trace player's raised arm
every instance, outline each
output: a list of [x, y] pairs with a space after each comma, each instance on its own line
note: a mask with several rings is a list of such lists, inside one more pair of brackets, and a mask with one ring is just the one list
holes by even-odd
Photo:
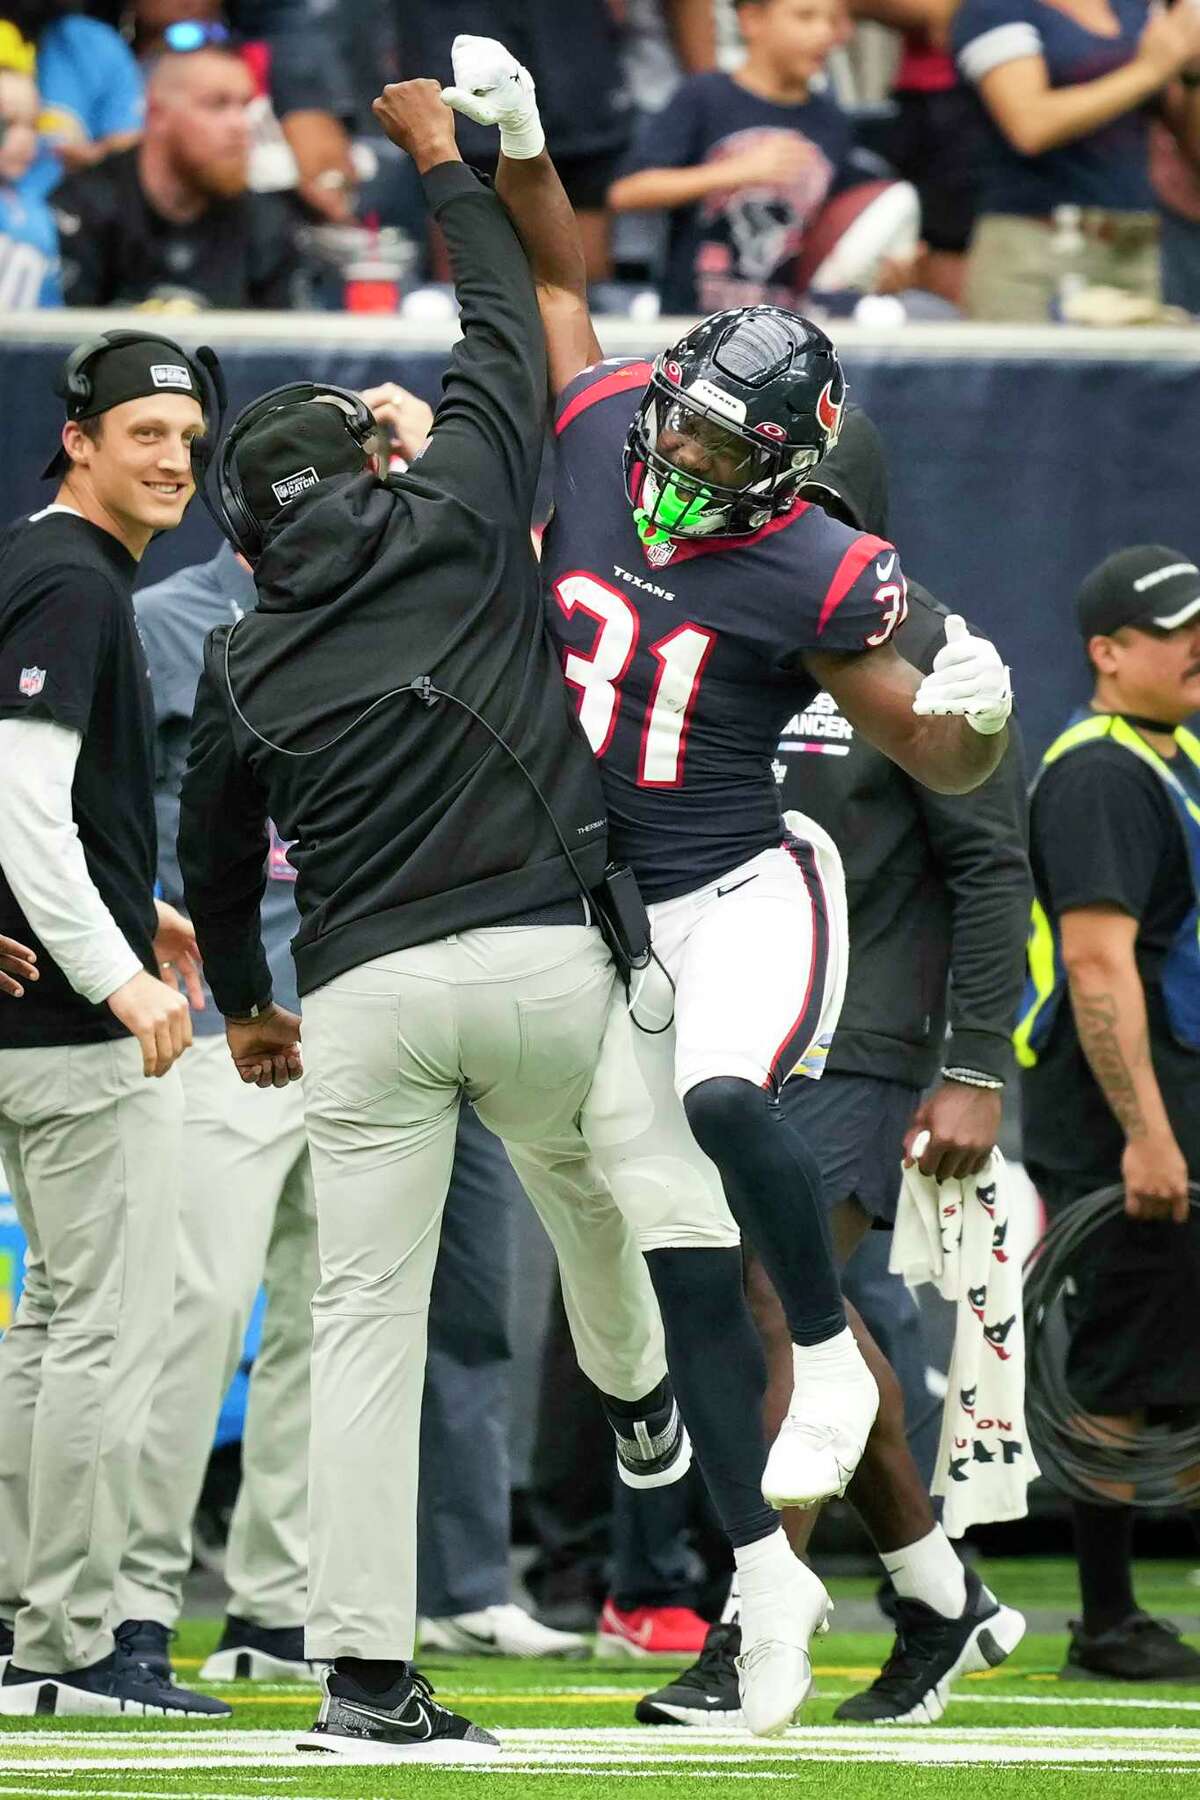
[[925, 678], [888, 642], [855, 655], [818, 651], [806, 651], [804, 660], [811, 674], [833, 697], [844, 715], [873, 745], [921, 783], [941, 793], [967, 793], [981, 784], [998, 765], [1009, 739], [1006, 726], [1012, 703], [1008, 672], [990, 641], [970, 635], [962, 618], [947, 619], [946, 641]]
[[603, 358], [588, 309], [585, 256], [574, 213], [545, 145], [532, 77], [497, 40], [460, 34], [452, 46], [454, 85], [442, 93], [447, 104], [482, 125], [499, 125], [501, 153], [495, 185], [521, 237], [532, 271], [546, 338], [551, 391], [557, 396], [579, 372]]

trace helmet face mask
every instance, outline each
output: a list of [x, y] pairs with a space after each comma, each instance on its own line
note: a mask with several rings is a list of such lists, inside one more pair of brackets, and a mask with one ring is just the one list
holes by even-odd
[[657, 359], [630, 429], [625, 450], [626, 487], [645, 546], [676, 539], [748, 535], [791, 508], [801, 485], [836, 441], [846, 389], [833, 347], [823, 333], [803, 319], [780, 308], [758, 306], [712, 316]]

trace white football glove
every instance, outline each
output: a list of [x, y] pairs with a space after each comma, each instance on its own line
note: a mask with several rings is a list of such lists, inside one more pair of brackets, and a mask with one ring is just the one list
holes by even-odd
[[534, 81], [526, 69], [495, 39], [459, 33], [452, 45], [453, 86], [442, 91], [445, 104], [483, 126], [499, 125], [501, 152], [510, 159], [528, 159], [539, 155], [546, 143], [538, 111]]
[[913, 712], [921, 716], [946, 715], [965, 716], [969, 725], [982, 735], [992, 735], [1004, 728], [1013, 707], [1009, 672], [991, 641], [971, 635], [962, 616], [950, 615], [945, 624], [945, 644], [937, 653], [930, 673], [923, 680], [912, 702]]

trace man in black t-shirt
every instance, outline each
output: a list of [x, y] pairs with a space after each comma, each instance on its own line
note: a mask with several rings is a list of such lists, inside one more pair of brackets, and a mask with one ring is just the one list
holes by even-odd
[[228, 1714], [225, 1704], [182, 1693], [129, 1657], [110, 1625], [113, 1579], [124, 1547], [133, 1472], [172, 1308], [182, 1094], [173, 1064], [192, 1038], [188, 1005], [174, 985], [180, 975], [199, 998], [194, 934], [181, 915], [155, 901], [154, 739], [148, 668], [134, 622], [131, 593], [137, 563], [155, 532], [176, 527], [193, 492], [191, 446], [205, 424], [197, 366], [169, 339], [113, 332], [69, 358], [61, 383], [69, 417], [47, 475], [62, 475], [54, 503], [0, 534], [0, 761], [6, 773], [0, 809], [0, 930], [35, 948], [39, 977], [17, 1004], [0, 1007], [0, 1156], [29, 1247], [23, 1294], [0, 1356], [0, 1714], [109, 1714], [135, 1710]]
[[181, 293], [202, 307], [287, 309], [304, 303], [303, 263], [295, 239], [296, 217], [288, 200], [248, 191], [250, 137], [248, 113], [254, 86], [247, 65], [231, 50], [212, 46], [193, 52], [165, 53], [155, 64], [148, 83], [146, 129], [138, 146], [111, 154], [94, 167], [67, 178], [52, 196], [61, 241], [63, 294], [67, 305], [94, 307], [137, 303]]
[[[1048, 750], [1031, 795], [1031, 858], [1037, 895], [1030, 941], [1030, 977], [1016, 1039], [1023, 1075], [1024, 1149], [1027, 1166], [1051, 1214], [1104, 1185], [1124, 1184], [1126, 1208], [1088, 1244], [1086, 1263], [1076, 1272], [1067, 1373], [1074, 1397], [1096, 1415], [1141, 1424], [1159, 1408], [1195, 1407], [1200, 1400], [1200, 1233], [1188, 1217], [1188, 1180], [1200, 1180], [1200, 741], [1182, 726], [1200, 707], [1200, 572], [1188, 556], [1159, 546], [1140, 546], [1113, 555], [1086, 580], [1077, 601], [1078, 621], [1097, 680], [1092, 700]], [[1137, 1609], [1132, 1591], [1131, 1507], [1076, 1502], [1073, 1509], [1085, 1617], [1074, 1629], [1067, 1667], [1113, 1677], [1188, 1680], [1200, 1678], [1200, 1655]]]

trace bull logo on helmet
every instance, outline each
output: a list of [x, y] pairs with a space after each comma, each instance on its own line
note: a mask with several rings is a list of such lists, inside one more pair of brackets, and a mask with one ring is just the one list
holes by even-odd
[[818, 399], [816, 407], [816, 417], [827, 437], [827, 449], [832, 449], [837, 441], [841, 426], [844, 403], [844, 397], [836, 403], [833, 398], [833, 380], [827, 382]]

